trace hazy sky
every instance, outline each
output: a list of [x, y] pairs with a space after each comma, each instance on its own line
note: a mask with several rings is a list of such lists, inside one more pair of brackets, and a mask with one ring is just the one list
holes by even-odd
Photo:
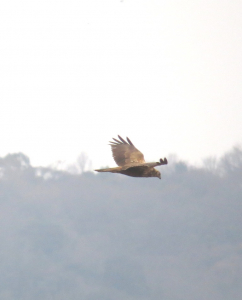
[[129, 137], [138, 149], [142, 150], [147, 160], [156, 160], [174, 152], [181, 158], [194, 163], [198, 163], [207, 156], [219, 156], [242, 141], [242, 1], [208, 1], [116, 0], [50, 0], [46, 1], [28, 0], [7, 0], [0, 3], [0, 90], [1, 108], [0, 112], [1, 140], [0, 155], [21, 151], [29, 156], [33, 165], [47, 165], [58, 161], [73, 162], [82, 151], [86, 152], [92, 161], [94, 167], [109, 165], [115, 165], [107, 142], [118, 134]]

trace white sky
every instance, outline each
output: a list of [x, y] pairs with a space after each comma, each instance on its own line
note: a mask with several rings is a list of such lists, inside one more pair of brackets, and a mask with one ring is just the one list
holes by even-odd
[[153, 161], [175, 152], [179, 157], [192, 163], [198, 163], [207, 156], [220, 156], [242, 141], [242, 1], [189, 0], [179, 1], [165, 0], [64, 0], [3, 0], [0, 4], [0, 112], [1, 139], [0, 156], [20, 151], [29, 156], [33, 165], [48, 165], [57, 161], [74, 162], [79, 154], [84, 151], [88, 154], [94, 168], [107, 165], [114, 166], [108, 141], [119, 134], [124, 137], [128, 136], [138, 149], [144, 153], [146, 160]]

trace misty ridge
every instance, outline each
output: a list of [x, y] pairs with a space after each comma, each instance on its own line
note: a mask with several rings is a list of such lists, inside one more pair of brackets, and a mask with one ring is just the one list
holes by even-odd
[[0, 159], [0, 242], [0, 299], [5, 300], [78, 300], [205, 300], [241, 300], [242, 291], [242, 148], [238, 145], [219, 159], [206, 158], [202, 167], [195, 167], [172, 156], [168, 157], [168, 165], [160, 167], [162, 180], [155, 178], [134, 178], [116, 174], [97, 174], [84, 170], [90, 162], [86, 156], [81, 156], [76, 164], [65, 170], [59, 170], [54, 167], [32, 167], [28, 157], [23, 153], [10, 154]]

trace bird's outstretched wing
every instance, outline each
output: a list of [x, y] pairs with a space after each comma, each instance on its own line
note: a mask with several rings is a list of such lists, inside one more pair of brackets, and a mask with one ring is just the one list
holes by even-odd
[[122, 170], [126, 170], [130, 168], [139, 167], [146, 167], [151, 168], [162, 165], [168, 164], [168, 162], [166, 158], [162, 159], [161, 158], [159, 162], [141, 163], [131, 163], [128, 165], [122, 167]]
[[113, 157], [118, 166], [122, 166], [129, 165], [134, 163], [138, 163], [142, 164], [145, 163], [144, 156], [132, 143], [129, 138], [127, 138], [127, 142], [120, 136], [118, 134], [118, 136], [120, 140], [113, 138], [114, 142], [112, 140], [110, 143], [112, 150]]

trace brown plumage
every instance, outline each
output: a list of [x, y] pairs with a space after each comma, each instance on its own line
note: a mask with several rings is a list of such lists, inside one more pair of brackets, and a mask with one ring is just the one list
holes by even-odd
[[161, 180], [161, 173], [153, 167], [157, 166], [164, 165], [168, 163], [167, 158], [162, 159], [158, 162], [154, 162], [148, 163], [145, 162], [144, 156], [133, 144], [128, 137], [126, 142], [122, 137], [118, 135], [119, 140], [114, 138], [110, 143], [112, 150], [113, 157], [115, 161], [119, 167], [114, 168], [100, 169], [94, 171], [101, 172], [106, 172], [119, 173], [130, 176], [135, 177], [157, 177]]

